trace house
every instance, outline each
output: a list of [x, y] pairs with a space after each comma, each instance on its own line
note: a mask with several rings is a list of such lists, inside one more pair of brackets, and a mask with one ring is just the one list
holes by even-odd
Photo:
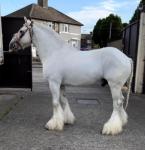
[[38, 4], [31, 4], [12, 13], [6, 16], [7, 17], [12, 17], [21, 18], [25, 16], [28, 18], [32, 19], [35, 22], [39, 22], [45, 24], [46, 24], [60, 34], [61, 37], [67, 42], [78, 49], [80, 49], [81, 31], [81, 27], [83, 24], [66, 15], [52, 7], [49, 7], [48, 4], [48, 0], [38, 0]]
[[81, 37], [81, 50], [88, 50], [92, 49], [92, 33], [88, 34], [82, 34]]

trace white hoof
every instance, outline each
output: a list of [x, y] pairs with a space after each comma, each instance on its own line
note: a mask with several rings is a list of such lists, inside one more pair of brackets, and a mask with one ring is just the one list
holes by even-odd
[[62, 120], [58, 120], [58, 118], [53, 118], [51, 119], [46, 123], [45, 128], [49, 130], [59, 130], [59, 131], [63, 130], [64, 125], [64, 121]]
[[110, 120], [106, 123], [104, 125], [102, 132], [102, 134], [111, 135], [116, 135], [122, 132], [122, 124], [121, 120], [117, 119], [119, 120]]

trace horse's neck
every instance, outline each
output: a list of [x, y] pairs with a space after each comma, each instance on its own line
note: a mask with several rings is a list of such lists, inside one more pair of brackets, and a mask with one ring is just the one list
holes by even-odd
[[36, 24], [34, 24], [33, 29], [33, 43], [36, 47], [38, 52], [38, 54], [42, 62], [42, 63], [47, 60], [48, 60], [50, 56], [51, 57], [53, 53], [62, 51], [62, 50], [67, 48], [65, 47], [68, 47], [66, 43], [59, 37], [55, 31], [50, 30], [52, 29], [47, 29], [46, 27], [42, 25], [43, 26]]

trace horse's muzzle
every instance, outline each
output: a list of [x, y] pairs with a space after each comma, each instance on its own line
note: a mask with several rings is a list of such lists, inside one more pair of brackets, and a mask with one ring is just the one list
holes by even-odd
[[13, 52], [18, 50], [19, 49], [19, 45], [15, 42], [11, 41], [9, 44], [9, 52]]
[[2, 57], [0, 57], [0, 65], [3, 65], [4, 63], [4, 58]]

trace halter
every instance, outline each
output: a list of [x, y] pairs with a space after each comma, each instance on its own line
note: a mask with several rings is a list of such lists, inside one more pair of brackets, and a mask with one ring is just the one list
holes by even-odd
[[18, 46], [22, 49], [24, 49], [20, 42], [20, 41], [28, 30], [29, 32], [30, 37], [31, 41], [32, 44], [32, 25], [34, 24], [29, 25], [29, 27], [26, 23], [24, 24], [27, 29], [19, 34], [22, 34], [18, 37], [17, 38], [15, 42], [16, 42]]

